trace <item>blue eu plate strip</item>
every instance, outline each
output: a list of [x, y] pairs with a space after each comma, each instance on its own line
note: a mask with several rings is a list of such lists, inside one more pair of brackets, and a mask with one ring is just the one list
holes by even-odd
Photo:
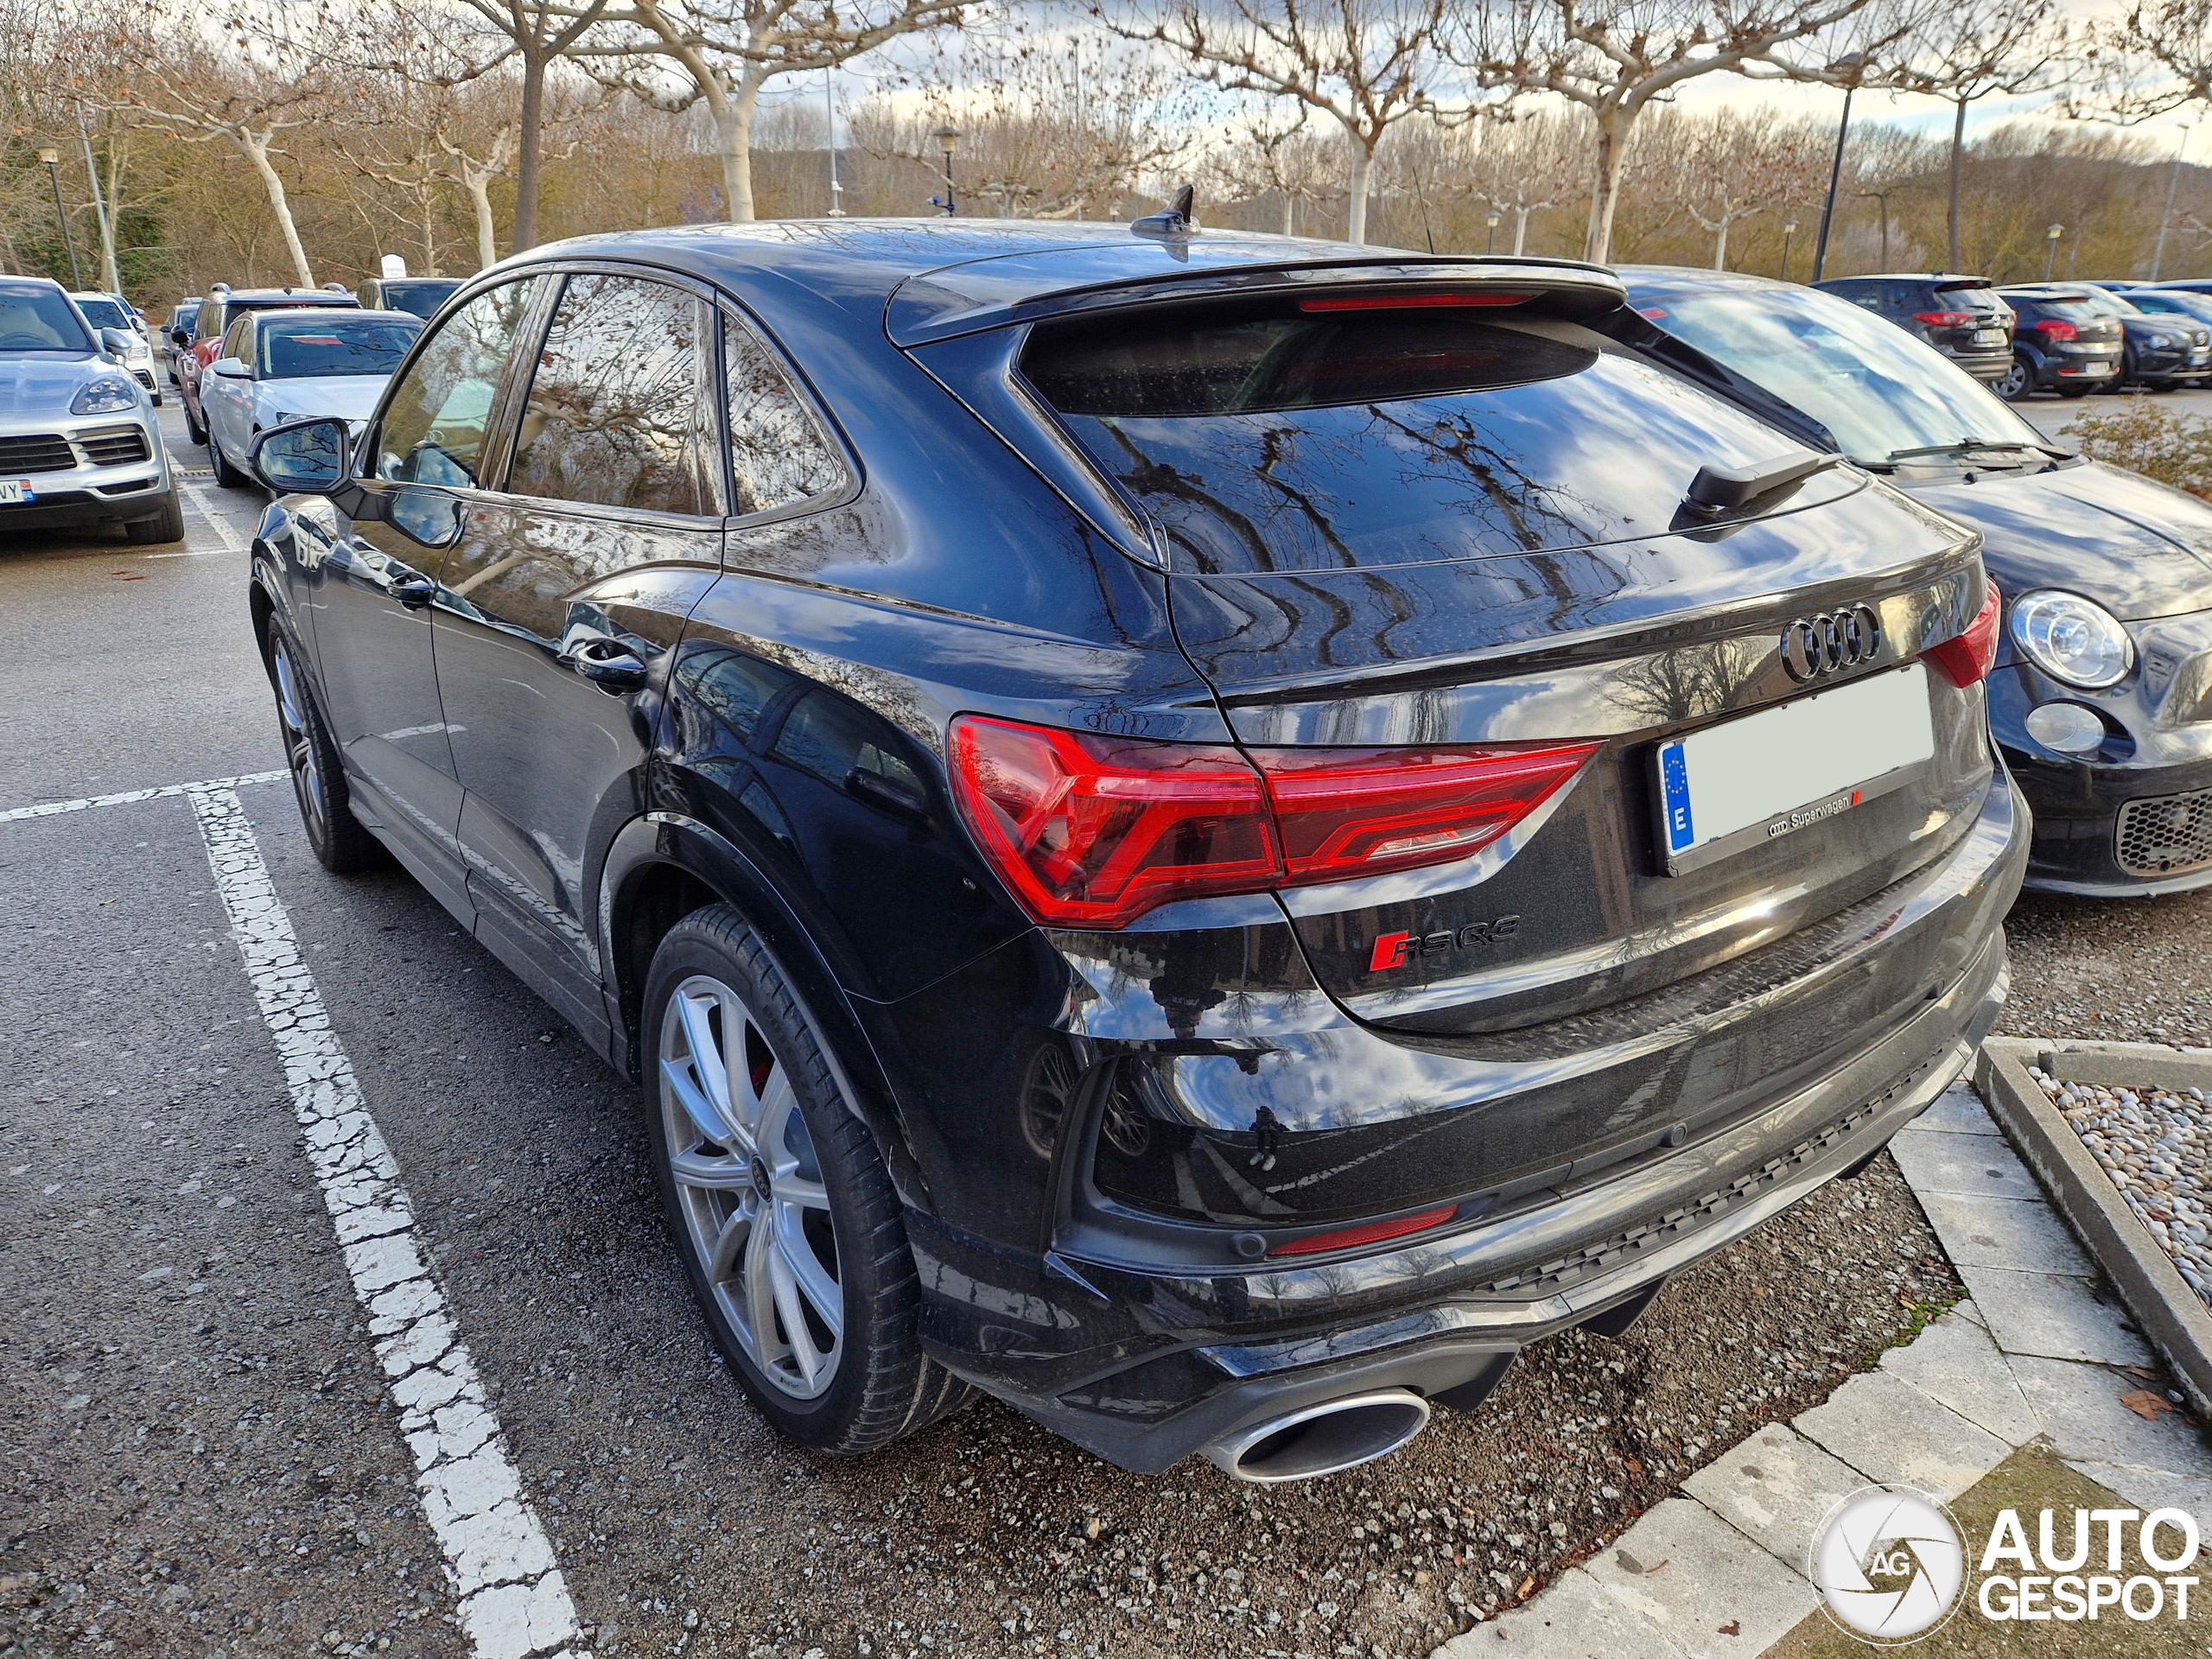
[[1666, 828], [1670, 852], [1678, 853], [1688, 849], [1695, 840], [1683, 746], [1680, 741], [1664, 745], [1660, 752], [1660, 766]]

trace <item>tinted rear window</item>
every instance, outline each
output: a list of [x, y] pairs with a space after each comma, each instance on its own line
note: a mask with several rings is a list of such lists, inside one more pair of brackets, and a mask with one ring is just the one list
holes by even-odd
[[1358, 568], [1507, 555], [1664, 533], [1700, 465], [1742, 466], [1789, 451], [1787, 438], [1570, 326], [1456, 308], [1311, 315], [1282, 308], [1149, 314], [1038, 329], [1024, 355], [1023, 373], [1094, 457], [1164, 524], [1179, 569], [1225, 572]]
[[2086, 299], [2067, 299], [2063, 300], [2040, 300], [2033, 302], [2038, 315], [2044, 317], [2076, 322], [2094, 321], [2102, 317], [2119, 314], [2098, 306]]
[[405, 311], [427, 319], [461, 286], [458, 281], [413, 281], [395, 280], [384, 283], [381, 290], [384, 308]]

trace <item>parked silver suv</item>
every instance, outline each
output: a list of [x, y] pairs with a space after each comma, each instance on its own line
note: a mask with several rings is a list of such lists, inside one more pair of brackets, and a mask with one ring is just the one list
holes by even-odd
[[180, 501], [149, 395], [124, 365], [129, 346], [125, 330], [95, 331], [59, 283], [41, 279], [0, 276], [0, 531], [120, 524], [131, 543], [173, 543], [184, 536]]

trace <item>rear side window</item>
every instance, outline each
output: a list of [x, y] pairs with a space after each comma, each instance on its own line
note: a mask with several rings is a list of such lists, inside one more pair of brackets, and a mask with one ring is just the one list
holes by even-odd
[[702, 462], [704, 431], [700, 385], [702, 305], [690, 293], [665, 283], [618, 276], [582, 274], [569, 276], [538, 355], [505, 488], [512, 493], [626, 509], [692, 516], [717, 512]]
[[1738, 411], [1573, 327], [1540, 318], [1517, 324], [1489, 309], [1459, 306], [1309, 312], [1287, 302], [1267, 308], [1141, 313], [1037, 330], [1023, 356], [1022, 373], [1094, 459], [1166, 528], [1175, 564], [1198, 572], [1295, 571], [1382, 566], [1508, 555], [1663, 532], [1699, 466], [1742, 466], [1782, 453], [1787, 442]]
[[723, 346], [733, 486], [732, 512], [741, 515], [768, 511], [842, 487], [847, 473], [827, 439], [772, 355], [744, 324], [726, 316], [723, 321]]

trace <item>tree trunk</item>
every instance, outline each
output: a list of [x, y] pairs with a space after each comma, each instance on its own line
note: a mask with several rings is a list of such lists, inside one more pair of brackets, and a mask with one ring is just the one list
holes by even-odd
[[315, 283], [289, 207], [282, 179], [268, 157], [273, 133], [232, 130], [231, 136], [261, 177], [289, 252], [300, 288], [313, 289]]
[[1347, 242], [1354, 245], [1364, 245], [1366, 239], [1367, 207], [1373, 161], [1372, 151], [1363, 139], [1353, 134], [1354, 152], [1351, 159], [1348, 204]]
[[1593, 264], [1609, 263], [1610, 246], [1620, 189], [1620, 168], [1633, 115], [1617, 109], [1599, 112], [1596, 118], [1597, 140], [1594, 159], [1592, 205], [1583, 258]]
[[[516, 253], [536, 245], [538, 239], [537, 223], [539, 204], [543, 92], [546, 65], [541, 58], [527, 51], [524, 54], [516, 173], [517, 200], [512, 248]], [[480, 251], [491, 247], [487, 207], [480, 209]], [[493, 257], [486, 257], [484, 264], [493, 263]]]
[[1526, 230], [1529, 218], [1533, 209], [1516, 204], [1514, 209], [1516, 219], [1512, 253], [1516, 258], [1524, 254]]
[[1718, 228], [1713, 268], [1716, 271], [1726, 271], [1726, 254], [1731, 220], [1725, 211]]
[[1282, 234], [1287, 237], [1295, 235], [1295, 196], [1290, 192], [1285, 189], [1284, 194]]
[[477, 249], [480, 271], [497, 261], [493, 215], [488, 188], [491, 174], [463, 163], [466, 183], [474, 213], [477, 233]]
[[1948, 270], [1955, 272], [1963, 269], [1960, 208], [1961, 162], [1964, 129], [1968, 99], [1962, 96], [1956, 99], [1956, 111], [1949, 157], [1948, 202]]

